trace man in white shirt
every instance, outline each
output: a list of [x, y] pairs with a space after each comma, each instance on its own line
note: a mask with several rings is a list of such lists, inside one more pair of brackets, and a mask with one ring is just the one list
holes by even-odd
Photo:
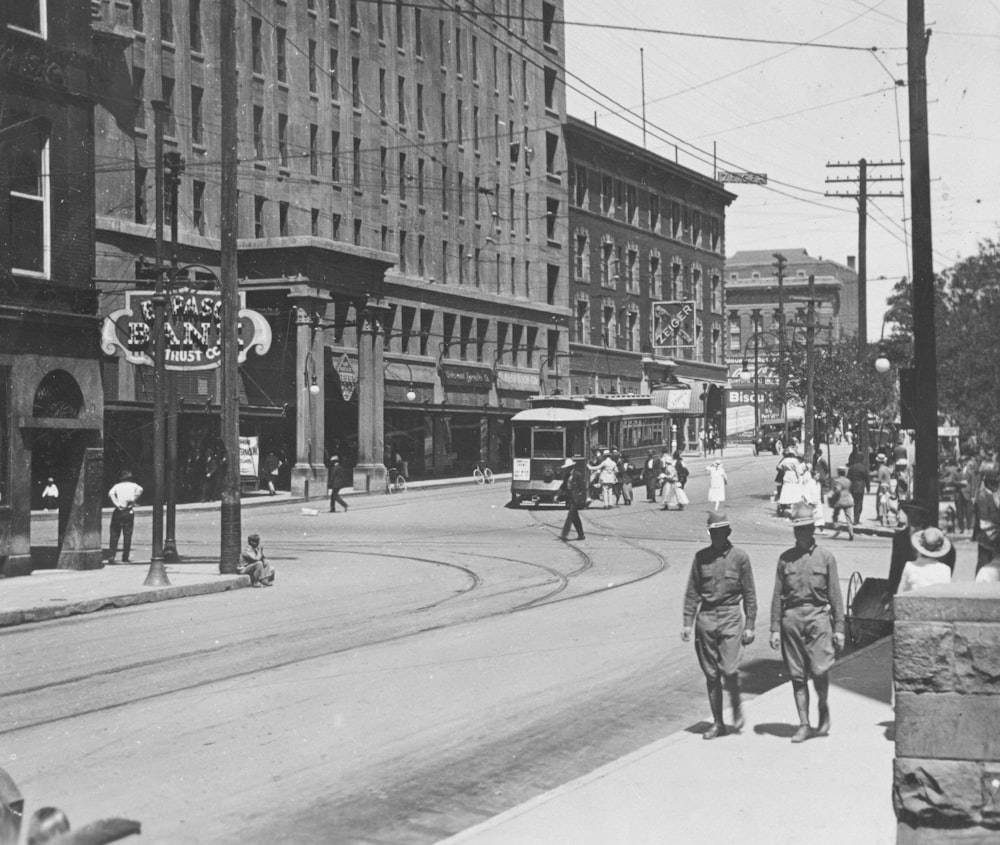
[[111, 488], [108, 495], [114, 508], [111, 520], [110, 535], [110, 549], [108, 563], [114, 564], [119, 538], [123, 534], [122, 563], [128, 563], [129, 559], [134, 523], [134, 506], [143, 493], [143, 488], [132, 480], [132, 473], [126, 470], [121, 473], [120, 481]]

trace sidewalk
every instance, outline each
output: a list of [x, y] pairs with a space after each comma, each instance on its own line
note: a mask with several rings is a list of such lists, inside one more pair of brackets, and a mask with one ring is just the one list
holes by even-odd
[[700, 735], [707, 722], [665, 738], [444, 841], [450, 845], [659, 845], [666, 842], [705, 845], [739, 841], [743, 845], [841, 845], [847, 841], [875, 845], [895, 842], [896, 822], [891, 801], [894, 713], [891, 703], [892, 639], [886, 639], [845, 657], [832, 671], [830, 698], [832, 729], [830, 736], [794, 745], [788, 740], [797, 726], [792, 695], [788, 682], [746, 703], [747, 725], [742, 734], [705, 742]]

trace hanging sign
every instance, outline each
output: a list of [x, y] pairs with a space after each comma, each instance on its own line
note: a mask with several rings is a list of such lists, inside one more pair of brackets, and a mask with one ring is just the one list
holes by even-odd
[[358, 381], [356, 372], [349, 356], [345, 353], [340, 360], [336, 368], [337, 373], [340, 381], [342, 395], [345, 402], [350, 401]]
[[659, 301], [653, 303], [654, 331], [654, 347], [659, 349], [668, 348], [682, 349], [695, 347], [695, 308], [696, 302], [692, 301]]
[[[166, 369], [178, 371], [215, 369], [221, 365], [222, 340], [221, 295], [217, 291], [183, 289], [167, 295], [164, 317], [164, 332]], [[153, 330], [155, 315], [152, 291], [131, 291], [125, 293], [125, 307], [112, 313], [105, 318], [102, 329], [102, 350], [111, 356], [121, 349], [127, 361], [137, 365], [153, 366]], [[265, 355], [271, 346], [271, 328], [261, 313], [245, 308], [245, 293], [240, 292], [237, 333], [238, 361], [244, 363], [251, 349], [259, 355]]]

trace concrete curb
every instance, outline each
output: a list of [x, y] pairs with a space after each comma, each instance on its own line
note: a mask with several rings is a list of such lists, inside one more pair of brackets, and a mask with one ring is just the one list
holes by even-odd
[[53, 606], [44, 606], [12, 611], [0, 612], [0, 628], [64, 618], [72, 616], [92, 613], [108, 609], [115, 609], [180, 598], [221, 592], [250, 587], [250, 579], [247, 575], [223, 576], [217, 580], [179, 586], [144, 588], [143, 592], [127, 593], [84, 600]]

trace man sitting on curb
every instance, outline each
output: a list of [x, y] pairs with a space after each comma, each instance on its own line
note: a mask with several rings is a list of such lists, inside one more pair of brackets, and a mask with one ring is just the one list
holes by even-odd
[[248, 536], [247, 541], [248, 545], [242, 551], [240, 564], [237, 570], [239, 574], [244, 574], [250, 577], [252, 587], [268, 587], [273, 586], [275, 572], [266, 561], [260, 541], [260, 535], [255, 533]]

